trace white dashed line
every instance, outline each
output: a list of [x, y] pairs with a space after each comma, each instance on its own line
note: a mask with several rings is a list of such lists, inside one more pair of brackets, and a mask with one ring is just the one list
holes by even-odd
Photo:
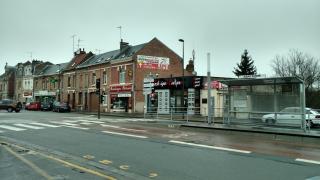
[[88, 130], [90, 128], [79, 127], [75, 126], [71, 126], [65, 125], [64, 127], [74, 128], [77, 129]]
[[35, 126], [24, 124], [23, 124], [17, 123], [19, 124], [15, 124], [13, 125], [18, 126], [32, 129], [45, 129], [42, 127]]
[[55, 128], [56, 127], [60, 127], [60, 126], [48, 124], [43, 123], [39, 123], [35, 122], [36, 123], [30, 123], [30, 124], [42, 126], [47, 127], [51, 127]]
[[11, 130], [16, 131], [22, 131], [27, 129], [19, 128], [15, 127], [6, 125], [0, 125], [0, 128]]
[[316, 161], [312, 160], [304, 159], [303, 159], [298, 158], [294, 160], [296, 161], [308, 163], [316, 164], [320, 165], [320, 161]]
[[228, 148], [213, 146], [198, 144], [193, 143], [189, 143], [181, 141], [170, 140], [169, 142], [171, 143], [180, 144], [194, 146], [207, 148], [219, 150], [228, 151], [242, 153], [248, 154], [252, 152], [250, 151], [240, 150], [236, 149]]
[[124, 128], [117, 126], [107, 125], [101, 124], [101, 126], [106, 127], [116, 128], [117, 129], [130, 131], [141, 132], [146, 132], [146, 130], [132, 129], [128, 128]]
[[101, 131], [105, 133], [119, 135], [126, 136], [140, 138], [147, 138], [149, 137], [143, 136], [130, 134], [122, 133], [115, 132], [109, 131]]

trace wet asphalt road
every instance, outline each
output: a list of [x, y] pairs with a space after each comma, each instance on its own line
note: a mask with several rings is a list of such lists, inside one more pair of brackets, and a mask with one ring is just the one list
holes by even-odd
[[[98, 121], [93, 116], [74, 114], [43, 112], [24, 112], [16, 114], [0, 112], [0, 141], [9, 138], [23, 142], [30, 147], [38, 146], [51, 152], [71, 155], [80, 159], [84, 156], [91, 157], [86, 161], [96, 163], [107, 162], [105, 166], [110, 167], [110, 171], [104, 169], [102, 172], [118, 179], [127, 179], [132, 175], [131, 179], [142, 177], [153, 179], [306, 179], [320, 175], [320, 165], [296, 161], [292, 157], [258, 153], [252, 150], [255, 146], [248, 147], [244, 144], [232, 146], [239, 148], [230, 150], [213, 148], [204, 146], [199, 147], [192, 144], [183, 144], [179, 142], [196, 142], [192, 137], [184, 136], [180, 130], [158, 128], [150, 128], [138, 125], [131, 125], [130, 119], [116, 118], [112, 117], [104, 118]], [[77, 171], [58, 162], [45, 158], [34, 153], [23, 155], [29, 160], [40, 167], [51, 176], [57, 179], [85, 179], [102, 178], [91, 174]], [[0, 176], [9, 179], [25, 179], [18, 176], [26, 173], [33, 179], [44, 179], [40, 175], [2, 148], [0, 154], [1, 162], [6, 162], [7, 166], [3, 165], [8, 171], [0, 170]], [[93, 168], [82, 162], [70, 158], [66, 160], [88, 168]], [[35, 123], [41, 123], [60, 127], [45, 127]], [[19, 131], [11, 130], [6, 126], [24, 129]], [[225, 143], [220, 139], [219, 147], [225, 147]], [[216, 136], [227, 138], [229, 136], [220, 134]], [[200, 133], [201, 136], [211, 137], [205, 133]], [[43, 127], [38, 129], [30, 129], [34, 127]], [[247, 140], [239, 138], [239, 142]], [[196, 131], [188, 134], [195, 135]], [[56, 157], [63, 159], [63, 155]], [[310, 149], [318, 147], [313, 145]], [[244, 150], [239, 152], [231, 150]], [[172, 139], [181, 141], [173, 142]], [[52, 164], [45, 167], [44, 164]], [[312, 151], [317, 152], [317, 148]]]

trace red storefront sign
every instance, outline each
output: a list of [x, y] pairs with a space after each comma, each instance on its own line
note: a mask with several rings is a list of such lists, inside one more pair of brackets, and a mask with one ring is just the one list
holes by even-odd
[[110, 86], [110, 92], [112, 93], [127, 92], [131, 92], [132, 90], [132, 84], [128, 84], [130, 85], [120, 85]]
[[[214, 89], [221, 89], [223, 87], [222, 83], [221, 83], [218, 81], [211, 81], [211, 88]], [[204, 87], [205, 85], [205, 89], [207, 89], [208, 85], [208, 83], [205, 83]]]

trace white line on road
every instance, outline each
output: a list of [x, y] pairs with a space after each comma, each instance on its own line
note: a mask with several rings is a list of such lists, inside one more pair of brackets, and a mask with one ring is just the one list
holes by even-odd
[[43, 123], [39, 123], [35, 122], [36, 123], [30, 123], [30, 124], [42, 126], [49, 127], [53, 127], [53, 128], [57, 127], [61, 127], [60, 126], [48, 124]]
[[147, 138], [149, 137], [143, 136], [130, 134], [122, 133], [115, 132], [109, 131], [101, 131], [105, 133], [119, 135], [126, 136], [140, 138]]
[[102, 124], [100, 125], [104, 127], [108, 127], [124, 130], [131, 131], [142, 132], [146, 132], [146, 130], [133, 129], [120, 127], [118, 126], [108, 125]]
[[74, 124], [65, 122], [53, 121], [49, 121], [52, 123], [64, 125], [71, 126], [75, 126], [78, 124]]
[[45, 129], [42, 127], [35, 126], [24, 124], [23, 124], [17, 123], [19, 124], [15, 124], [13, 125], [18, 126], [32, 129]]
[[87, 122], [82, 122], [79, 124], [87, 125], [91, 125], [95, 123]]
[[77, 120], [83, 122], [95, 123], [99, 124], [103, 124], [105, 122], [100, 121], [90, 120]]
[[74, 128], [77, 129], [88, 130], [90, 128], [79, 127], [75, 126], [71, 126], [65, 125], [64, 127]]
[[0, 125], [0, 128], [11, 130], [16, 131], [22, 131], [27, 129], [19, 128], [15, 127], [6, 125]]
[[213, 146], [205, 145], [201, 144], [189, 143], [181, 141], [170, 140], [169, 142], [179, 144], [194, 146], [208, 148], [219, 150], [220, 150], [235, 152], [248, 154], [252, 152], [250, 151], [240, 150], [236, 149], [228, 148]]
[[296, 158], [298, 159], [295, 159], [295, 161], [303, 162], [307, 163], [318, 164], [320, 165], [320, 161], [317, 161], [305, 159]]

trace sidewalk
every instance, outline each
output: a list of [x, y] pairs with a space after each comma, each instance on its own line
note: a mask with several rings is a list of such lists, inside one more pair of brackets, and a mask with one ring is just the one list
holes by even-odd
[[[195, 128], [206, 129], [219, 130], [232, 131], [245, 132], [265, 134], [282, 135], [294, 136], [305, 137], [309, 137], [320, 138], [320, 131], [311, 130], [306, 132], [302, 132], [304, 131], [300, 129], [289, 128], [285, 128], [268, 126], [258, 125], [260, 124], [255, 125], [243, 123], [244, 124], [236, 124], [230, 125], [222, 124], [222, 121], [214, 124], [215, 125], [210, 125], [206, 123], [203, 119], [199, 120], [189, 120], [188, 122], [185, 120], [178, 120], [162, 119], [161, 116], [158, 119], [155, 117], [152, 118], [148, 116], [146, 119], [153, 119], [152, 123], [158, 123], [162, 124], [164, 123], [169, 125], [171, 124], [178, 125], [182, 127]], [[123, 117], [124, 118], [144, 118], [144, 113], [136, 113], [114, 112], [101, 112], [101, 116]], [[93, 115], [97, 115], [97, 112], [76, 112], [74, 113]]]

